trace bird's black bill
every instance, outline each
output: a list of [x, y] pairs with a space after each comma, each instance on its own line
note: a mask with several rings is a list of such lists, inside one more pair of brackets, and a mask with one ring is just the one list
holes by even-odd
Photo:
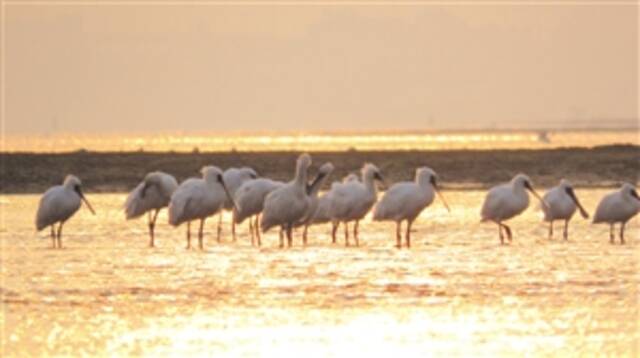
[[95, 215], [95, 211], [94, 210], [87, 199], [85, 197], [80, 187], [78, 186], [76, 186], [75, 190], [78, 194], [83, 202], [85, 203], [87, 207], [93, 215]]
[[231, 202], [236, 211], [239, 211], [239, 209], [235, 202], [226, 185], [222, 176], [223, 175], [219, 175], [218, 178], [218, 180], [220, 183], [227, 196]]
[[580, 211], [581, 216], [585, 219], [589, 218], [589, 214], [587, 212], [580, 203], [572, 188], [567, 188], [566, 191], [569, 196], [574, 202], [579, 209]]
[[632, 189], [631, 191], [631, 195], [637, 199], [638, 200], [640, 200], [640, 197], [635, 189]]
[[437, 185], [436, 183], [435, 176], [434, 178], [433, 176], [431, 181], [433, 185], [435, 191], [438, 196], [443, 203], [448, 212], [451, 212], [450, 208], [447, 202], [444, 197], [439, 190]]
[[549, 207], [548, 203], [541, 197], [538, 194], [533, 188], [529, 182], [527, 181], [525, 181], [525, 186], [541, 203], [544, 206], [548, 209]]
[[317, 186], [319, 186], [321, 181], [326, 175], [326, 173], [320, 172], [316, 175], [316, 176], [311, 184], [306, 186], [306, 191], [307, 195], [309, 195], [316, 190]]

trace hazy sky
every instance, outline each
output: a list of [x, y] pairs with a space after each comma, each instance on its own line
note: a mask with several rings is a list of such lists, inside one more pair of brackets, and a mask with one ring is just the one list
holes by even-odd
[[638, 5], [416, 5], [409, 6], [375, 5], [244, 6], [198, 5], [24, 5], [5, 4], [4, 47], [7, 133], [94, 132], [163, 132], [176, 130], [222, 132], [280, 130], [398, 130], [472, 126], [496, 128], [570, 126], [572, 120], [638, 118]]

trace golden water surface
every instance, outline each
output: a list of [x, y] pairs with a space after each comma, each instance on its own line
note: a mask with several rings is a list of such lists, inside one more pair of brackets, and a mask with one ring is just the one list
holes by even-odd
[[260, 134], [253, 133], [239, 134], [224, 134], [216, 133], [184, 134], [175, 133], [159, 134], [84, 134], [20, 135], [9, 135], [4, 138], [2, 150], [10, 152], [65, 152], [83, 149], [94, 151], [168, 151], [189, 152], [194, 150], [205, 151], [309, 151], [382, 150], [481, 149], [540, 149], [574, 147], [588, 147], [615, 144], [640, 144], [640, 135], [636, 128], [626, 130], [569, 130], [544, 132], [538, 131], [459, 131], [384, 133], [318, 133]]
[[[263, 248], [250, 247], [246, 226], [239, 227], [239, 241], [232, 243], [226, 225], [222, 245], [215, 242], [215, 221], [211, 218], [206, 227], [206, 251], [185, 251], [184, 227], [169, 228], [163, 211], [157, 229], [157, 249], [148, 249], [145, 220], [125, 222], [121, 208], [126, 194], [87, 194], [98, 214], [92, 217], [84, 208], [64, 226], [63, 250], [51, 250], [47, 231], [35, 234], [33, 224], [38, 195], [9, 195], [1, 198], [2, 218], [1, 236], [2, 254], [2, 355], [98, 355], [197, 356], [240, 355], [296, 356], [437, 355], [491, 356], [518, 355], [639, 355], [638, 265], [639, 219], [628, 224], [627, 245], [609, 245], [607, 226], [595, 226], [575, 216], [568, 243], [560, 239], [560, 224], [554, 240], [547, 240], [547, 227], [541, 223], [538, 209], [533, 207], [511, 222], [515, 235], [512, 245], [500, 246], [495, 225], [478, 223], [478, 212], [484, 193], [447, 191], [453, 213], [447, 214], [438, 200], [416, 221], [412, 250], [394, 249], [393, 223], [361, 223], [361, 248], [330, 244], [327, 225], [311, 228], [309, 246], [302, 249], [298, 235], [293, 249], [278, 250], [276, 231], [266, 234]], [[605, 190], [577, 190], [585, 206], [591, 211]]]

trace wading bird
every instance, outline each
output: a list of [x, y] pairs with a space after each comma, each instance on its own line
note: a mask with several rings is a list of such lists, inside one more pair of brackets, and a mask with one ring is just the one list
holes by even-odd
[[628, 183], [624, 183], [619, 190], [608, 194], [602, 198], [598, 205], [593, 219], [593, 223], [608, 223], [610, 226], [610, 242], [612, 245], [615, 241], [614, 227], [615, 223], [621, 223], [619, 236], [621, 245], [625, 243], [624, 236], [624, 229], [627, 222], [640, 211], [640, 198], [634, 187]]
[[[243, 167], [241, 168], [230, 168], [224, 171], [223, 178], [229, 192], [233, 196], [230, 198], [226, 198], [224, 204], [224, 210], [232, 210], [233, 215], [235, 215], [231, 198], [235, 197], [236, 192], [244, 182], [258, 178], [256, 171], [249, 167]], [[232, 238], [234, 242], [236, 239], [236, 221], [232, 216], [231, 224]], [[219, 241], [222, 229], [222, 211], [219, 216], [217, 231], [217, 236]]]
[[260, 215], [263, 210], [266, 196], [271, 192], [285, 185], [284, 183], [265, 178], [259, 178], [244, 182], [236, 192], [234, 198], [237, 205], [237, 209], [234, 213], [234, 219], [237, 224], [241, 224], [245, 219], [249, 218], [249, 223], [251, 235], [251, 244], [261, 245], [260, 227], [259, 225]]
[[564, 220], [564, 229], [563, 234], [564, 240], [568, 240], [568, 225], [577, 208], [579, 208], [581, 216], [586, 220], [589, 216], [589, 215], [580, 203], [570, 183], [566, 180], [562, 179], [559, 185], [556, 186], [549, 190], [543, 197], [544, 202], [546, 202], [548, 206], [542, 205], [541, 207], [544, 213], [544, 221], [549, 222], [549, 239], [553, 238], [553, 224], [554, 220]]
[[[206, 218], [219, 212], [222, 208], [227, 196], [231, 197], [226, 187], [223, 177], [223, 173], [218, 167], [212, 166], [206, 166], [201, 169], [202, 178], [190, 178], [181, 183], [172, 195], [169, 206], [169, 223], [174, 226], [178, 226], [187, 221], [187, 249], [191, 248], [191, 240], [190, 225], [192, 220], [200, 220], [198, 235], [199, 248], [204, 250], [203, 241], [203, 229]], [[231, 199], [232, 205], [236, 206], [232, 198]]]
[[150, 239], [149, 246], [154, 248], [154, 229], [158, 214], [162, 208], [168, 206], [172, 195], [178, 186], [176, 179], [172, 175], [159, 171], [155, 171], [147, 174], [142, 182], [133, 190], [129, 194], [125, 202], [125, 214], [127, 220], [137, 218], [147, 213]]
[[[51, 230], [52, 248], [62, 248], [62, 243], [61, 238], [63, 225], [80, 207], [83, 200], [87, 207], [95, 216], [95, 212], [83, 194], [81, 181], [76, 177], [72, 175], [67, 175], [62, 185], [55, 186], [48, 189], [43, 195], [40, 201], [36, 216], [36, 227], [38, 231], [50, 226]], [[55, 226], [58, 222], [59, 224], [56, 232]]]
[[520, 214], [529, 206], [529, 197], [526, 190], [528, 190], [541, 201], [543, 206], [548, 206], [540, 196], [536, 193], [531, 184], [529, 177], [523, 174], [517, 174], [510, 182], [496, 186], [490, 189], [485, 199], [481, 212], [482, 222], [487, 221], [492, 221], [498, 225], [501, 244], [504, 244], [504, 236], [502, 230], [504, 229], [507, 238], [511, 243], [512, 237], [512, 233], [510, 227], [503, 223], [503, 222]]
[[438, 189], [436, 173], [430, 168], [426, 167], [416, 168], [415, 182], [403, 182], [394, 184], [385, 193], [374, 209], [373, 216], [374, 221], [396, 221], [396, 247], [401, 248], [402, 244], [401, 225], [403, 221], [407, 221], [406, 233], [405, 235], [406, 247], [410, 247], [410, 233], [412, 224], [422, 211], [432, 203], [434, 199], [434, 192], [437, 193], [447, 210], [450, 211], [449, 207]]
[[340, 222], [344, 223], [345, 241], [345, 245], [349, 247], [349, 237], [348, 222], [355, 221], [353, 232], [355, 240], [356, 246], [359, 246], [358, 226], [360, 221], [366, 215], [376, 202], [377, 192], [374, 181], [377, 180], [382, 183], [383, 179], [378, 168], [374, 164], [366, 163], [362, 169], [362, 182], [358, 181], [350, 181], [332, 186], [332, 191], [329, 212], [333, 223], [332, 236], [333, 243], [336, 241], [336, 231]]
[[280, 247], [284, 247], [282, 233], [286, 231], [288, 247], [292, 246], [292, 231], [293, 225], [300, 221], [305, 215], [308, 209], [311, 204], [311, 200], [308, 194], [307, 171], [311, 163], [311, 158], [308, 154], [304, 153], [297, 158], [295, 176], [293, 180], [268, 194], [265, 199], [264, 208], [260, 222], [260, 227], [264, 233], [274, 226], [280, 226]]
[[307, 212], [302, 220], [296, 224], [296, 227], [300, 226], [304, 226], [303, 233], [303, 245], [307, 245], [307, 239], [308, 227], [312, 222], [320, 203], [318, 196], [319, 191], [323, 184], [334, 169], [333, 163], [328, 162], [324, 164], [319, 168], [318, 173], [312, 184], [308, 188], [309, 195], [311, 199], [311, 204], [308, 209]]

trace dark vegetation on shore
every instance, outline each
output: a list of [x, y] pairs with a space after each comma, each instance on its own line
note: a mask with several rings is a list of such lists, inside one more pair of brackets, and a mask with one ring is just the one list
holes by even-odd
[[[540, 188], [553, 186], [562, 178], [568, 178], [576, 187], [614, 187], [625, 181], [636, 184], [640, 170], [640, 146], [626, 145], [615, 145], [591, 148], [572, 148], [541, 150], [454, 150], [432, 151], [359, 151], [310, 153], [315, 161], [311, 170], [312, 175], [323, 162], [330, 161], [337, 167], [326, 186], [351, 172], [357, 172], [364, 162], [372, 162], [380, 168], [389, 183], [413, 179], [415, 168], [421, 166], [431, 166], [439, 175], [442, 188], [485, 188], [498, 183], [508, 181], [515, 173], [524, 172], [531, 177], [535, 185]], [[250, 166], [256, 169], [260, 175], [279, 180], [289, 180], [293, 174], [297, 152], [225, 152], [203, 153], [147, 152], [91, 152], [80, 151], [68, 153], [1, 153], [2, 173], [0, 193], [40, 193], [50, 186], [60, 184], [66, 174], [72, 173], [80, 177], [87, 192], [126, 192], [133, 188], [149, 171], [162, 170], [174, 175], [180, 181], [189, 177], [200, 176], [199, 169], [205, 165], [215, 165], [224, 169], [234, 166]]]

